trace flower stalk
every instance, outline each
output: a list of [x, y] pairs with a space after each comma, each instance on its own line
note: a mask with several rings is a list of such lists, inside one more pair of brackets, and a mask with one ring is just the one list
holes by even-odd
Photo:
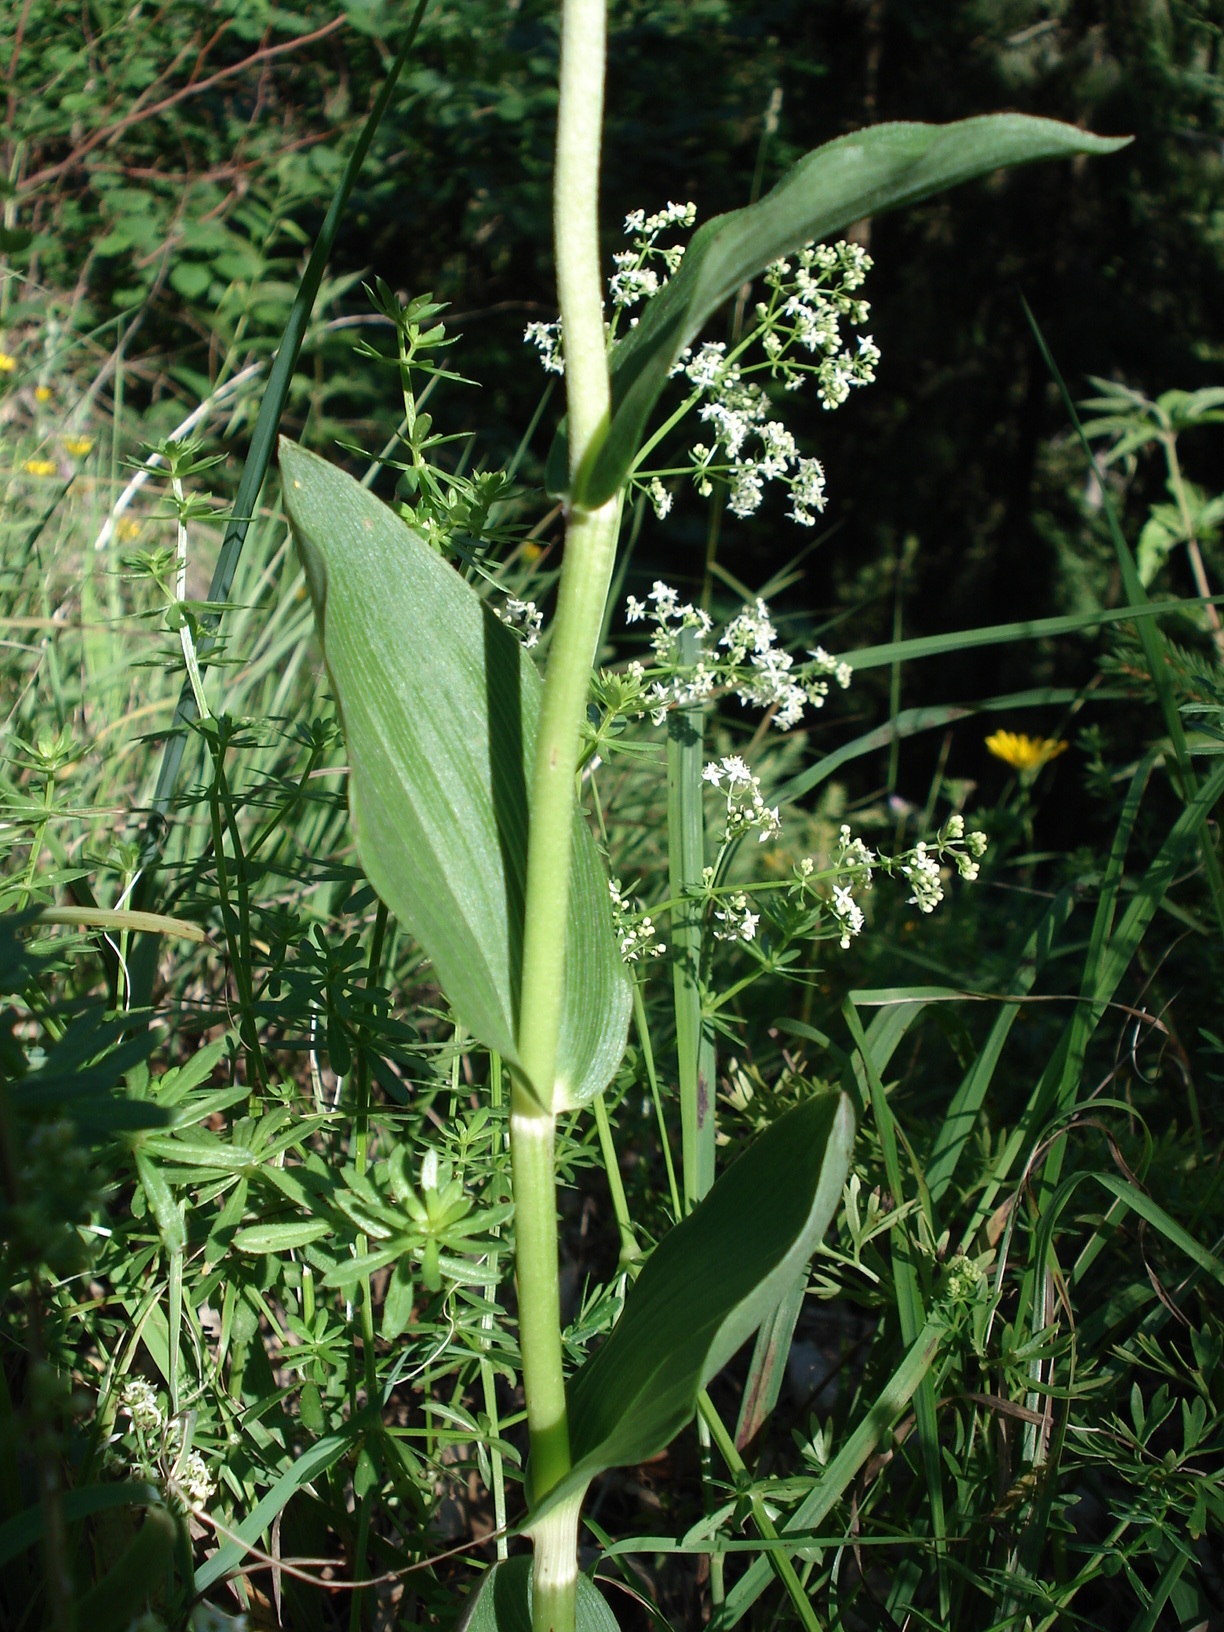
[[[539, 1501], [571, 1468], [561, 1344], [554, 1155], [557, 1058], [563, 994], [575, 789], [581, 726], [615, 555], [620, 503], [616, 497], [594, 510], [573, 506], [567, 510], [565, 550], [532, 775], [519, 1036], [521, 1071], [511, 1090], [511, 1143], [516, 1212], [518, 1294], [524, 1389], [530, 1438], [532, 1494]], [[554, 218], [556, 263], [565, 346], [571, 484], [606, 436], [610, 402], [598, 236], [598, 189], [606, 41], [605, 0], [563, 0]], [[574, 1632], [579, 1495], [551, 1512], [534, 1530], [532, 1632]]]

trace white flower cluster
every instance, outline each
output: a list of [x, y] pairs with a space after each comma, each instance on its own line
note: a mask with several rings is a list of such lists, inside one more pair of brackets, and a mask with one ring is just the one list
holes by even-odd
[[[762, 343], [774, 378], [780, 378], [787, 390], [798, 389], [806, 375], [815, 373], [819, 397], [825, 409], [834, 409], [844, 403], [852, 388], [873, 382], [880, 354], [870, 335], [858, 337], [855, 351], [843, 349], [840, 322], [844, 318], [857, 328], [867, 321], [870, 303], [853, 297], [873, 264], [870, 256], [858, 245], [841, 240], [835, 245], [809, 243], [798, 252], [794, 269], [785, 259], [773, 262], [764, 276], [773, 293], [769, 301], [757, 303], [756, 315], [764, 331]], [[818, 362], [806, 363], [795, 354], [820, 354]]]
[[863, 931], [866, 917], [857, 897], [872, 888], [875, 871], [904, 878], [913, 890], [906, 903], [917, 906], [923, 914], [932, 912], [944, 898], [944, 869], [951, 864], [962, 879], [972, 882], [979, 876], [979, 862], [987, 847], [987, 836], [979, 830], [966, 832], [964, 818], [956, 812], [948, 818], [932, 842], [920, 841], [910, 849], [891, 857], [874, 852], [860, 839], [852, 836], [850, 826], [842, 824], [837, 847], [828, 870], [820, 871], [812, 857], [805, 857], [795, 866], [792, 893], [810, 894], [823, 879], [829, 886], [832, 895], [823, 901], [835, 920], [835, 932], [842, 950], [848, 949], [852, 939]]
[[496, 610], [500, 620], [521, 635], [524, 646], [530, 649], [537, 644], [542, 627], [542, 613], [534, 602], [508, 597], [504, 607]]
[[[800, 664], [777, 643], [777, 632], [765, 602], [758, 598], [752, 606], [745, 606], [708, 651], [707, 642], [714, 629], [706, 611], [680, 600], [678, 592], [658, 579], [645, 601], [630, 595], [625, 606], [628, 624], [649, 618], [655, 626], [650, 639], [657, 667], [667, 671], [667, 679], [654, 679], [644, 697], [655, 724], [661, 723], [671, 706], [686, 706], [706, 698], [719, 686], [732, 692], [743, 706], [774, 710], [773, 725], [785, 731], [799, 723], [807, 707], [821, 708], [828, 695], [830, 677], [844, 690], [851, 683], [851, 667], [818, 647], [808, 652], [808, 663]], [[681, 666], [678, 657], [678, 637], [685, 628], [697, 632], [698, 661]]]
[[977, 830], [966, 834], [963, 816], [957, 813], [948, 818], [936, 839], [934, 856], [925, 842], [919, 842], [907, 856], [896, 859], [896, 868], [910, 883], [914, 892], [907, 900], [925, 914], [932, 912], [944, 897], [941, 862], [953, 862], [962, 880], [975, 881], [979, 874], [979, 862], [987, 847], [987, 835]]
[[139, 1470], [145, 1477], [158, 1480], [170, 1496], [176, 1496], [192, 1508], [203, 1507], [216, 1488], [202, 1454], [194, 1449], [182, 1454], [183, 1429], [179, 1419], [168, 1419], [151, 1384], [144, 1378], [132, 1378], [125, 1384], [121, 1397], [121, 1407], [130, 1418], [140, 1444]]
[[755, 938], [760, 915], [751, 911], [747, 897], [743, 892], [737, 892], [724, 900], [722, 907], [716, 907], [713, 913], [713, 935], [716, 940], [752, 942]]
[[778, 807], [767, 807], [760, 791], [760, 779], [750, 771], [742, 756], [731, 755], [705, 765], [701, 779], [725, 794], [726, 807], [723, 844], [749, 832], [757, 831], [759, 844], [774, 838], [782, 831]]
[[[610, 281], [610, 292], [614, 308], [624, 309], [655, 295], [679, 266], [684, 254], [684, 245], [657, 246], [656, 240], [660, 233], [670, 228], [692, 228], [696, 217], [696, 206], [691, 202], [683, 204], [669, 202], [663, 209], [649, 216], [639, 208], [626, 216], [623, 229], [633, 240], [633, 249], [613, 255], [617, 270]], [[662, 272], [649, 264], [656, 260], [662, 264]]]
[[193, 1448], [175, 1469], [171, 1482], [192, 1508], [203, 1507], [215, 1491], [215, 1484], [200, 1453]]
[[524, 341], [535, 347], [540, 354], [541, 365], [546, 372], [564, 376], [565, 370], [561, 318], [551, 323], [533, 322], [528, 324], [524, 331]]
[[[749, 375], [765, 371], [788, 390], [797, 389], [809, 375], [815, 378], [819, 398], [826, 409], [840, 407], [854, 387], [871, 383], [881, 354], [870, 336], [858, 336], [853, 348], [842, 346], [841, 321], [859, 325], [867, 320], [869, 304], [853, 296], [873, 263], [861, 247], [843, 241], [833, 246], [809, 244], [799, 251], [795, 268], [787, 261], [774, 262], [765, 273], [771, 296], [756, 304], [757, 327], [729, 353], [725, 344], [711, 341], [682, 353], [670, 372], [684, 375], [693, 391], [700, 419], [712, 429], [712, 442], [698, 442], [691, 450], [692, 477], [701, 497], [711, 496], [716, 478], [727, 485], [731, 513], [744, 519], [759, 509], [767, 482], [777, 481], [789, 490], [791, 520], [812, 527], [826, 504], [825, 472], [818, 459], [801, 457], [794, 437], [780, 419], [770, 417], [770, 400]], [[759, 337], [765, 362], [747, 363], [748, 350]]]
[[129, 1416], [138, 1433], [149, 1435], [161, 1433], [165, 1426], [165, 1418], [152, 1385], [144, 1378], [132, 1378], [125, 1384], [121, 1397], [122, 1408]]
[[[684, 254], [685, 245], [659, 246], [656, 241], [660, 233], [670, 228], [692, 228], [696, 217], [696, 207], [692, 202], [681, 204], [669, 202], [663, 209], [649, 216], [639, 208], [625, 217], [624, 229], [633, 239], [632, 249], [614, 254], [615, 271], [608, 285], [613, 310], [619, 312], [656, 295], [678, 268]], [[532, 322], [524, 329], [524, 341], [535, 347], [546, 372], [565, 375], [562, 324], [559, 319], [552, 323]]]
[[666, 953], [666, 944], [656, 939], [657, 931], [650, 916], [636, 911], [620, 880], [610, 877], [609, 883], [614, 929], [618, 939], [622, 959], [628, 963], [638, 962], [643, 956], [658, 957]]

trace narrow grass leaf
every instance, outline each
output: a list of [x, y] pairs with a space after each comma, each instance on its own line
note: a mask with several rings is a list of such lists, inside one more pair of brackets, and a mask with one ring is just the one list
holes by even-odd
[[[987, 1036], [956, 1091], [940, 1124], [926, 1169], [926, 1180], [933, 1204], [938, 1207], [953, 1178], [962, 1155], [971, 1136], [1010, 1031], [1021, 1013], [1023, 1004], [1005, 1001]], [[1070, 888], [1062, 890], [1046, 911], [1025, 944], [1009, 987], [1008, 998], [1029, 993], [1076, 906], [1076, 893]]]
[[319, 1440], [290, 1465], [244, 1521], [233, 1527], [233, 1535], [195, 1573], [196, 1590], [202, 1593], [237, 1567], [297, 1491], [334, 1464], [376, 1420], [365, 1412], [348, 1423], [344, 1431]]
[[[275, 442], [313, 309], [352, 191], [415, 40], [429, 0], [418, 0], [403, 40], [349, 156], [301, 278], [262, 399], [230, 519], [227, 524], [208, 593], [208, 602], [219, 607], [228, 600], [248, 530], [274, 453]], [[197, 715], [190, 679], [184, 681], [163, 753], [149, 816], [142, 838], [142, 870], [131, 899], [134, 910], [142, 910], [152, 899], [158, 857], [185, 750], [187, 726]], [[132, 972], [132, 1008], [146, 1005], [155, 973], [156, 943], [151, 938], [142, 945]], [[211, 637], [215, 637], [220, 615], [211, 612], [203, 622]], [[210, 648], [207, 638], [200, 645], [201, 654]]]
[[[928, 1374], [921, 1379], [914, 1396], [916, 1425], [926, 1477], [936, 1549], [936, 1563], [941, 1617], [946, 1618], [949, 1607], [946, 1556], [946, 1529], [941, 1469], [941, 1457], [935, 1398], [931, 1380]], [[898, 1148], [898, 1126], [853, 1001], [846, 1000], [842, 1011], [866, 1075], [871, 1106], [881, 1146], [893, 1209], [903, 1208], [905, 1195]], [[914, 1344], [927, 1316], [913, 1246], [904, 1226], [890, 1232], [894, 1286], [902, 1340], [908, 1345]]]
[[[783, 1527], [782, 1539], [791, 1538], [797, 1550], [807, 1544], [804, 1533], [813, 1533], [843, 1496], [884, 1435], [905, 1409], [938, 1355], [947, 1327], [936, 1313], [926, 1323], [866, 1415]], [[710, 1632], [724, 1632], [741, 1621], [774, 1578], [767, 1559], [757, 1559], [728, 1593], [722, 1609], [710, 1621]]]
[[[528, 653], [468, 584], [398, 516], [345, 472], [283, 440], [281, 455], [285, 503], [306, 570], [327, 665], [342, 715], [348, 752], [350, 806], [361, 863], [372, 885], [433, 962], [440, 983], [459, 1021], [516, 1069], [530, 782], [543, 684]], [[608, 1083], [623, 1053], [633, 995], [614, 937], [606, 875], [588, 828], [577, 810], [566, 955], [566, 981], [557, 1084], [531, 1085], [542, 1101], [560, 1109], [584, 1103]]]
[[[948, 124], [884, 123], [841, 137], [804, 156], [760, 202], [715, 218], [699, 229], [688, 246], [680, 271], [647, 306], [640, 320], [612, 356], [612, 414], [608, 436], [575, 482], [573, 501], [593, 507], [613, 497], [631, 468], [650, 415], [667, 382], [672, 365], [721, 305], [770, 263], [857, 220], [910, 204], [999, 168], [1082, 153], [1106, 154], [1124, 146], [1129, 138], [1103, 138], [1052, 120], [1005, 113]], [[560, 432], [549, 459], [550, 483], [560, 492], [566, 457]]]
[[780, 1118], [719, 1178], [705, 1199], [662, 1240], [629, 1292], [621, 1318], [606, 1341], [572, 1378], [568, 1389], [573, 1470], [531, 1510], [532, 1523], [605, 1469], [639, 1463], [660, 1452], [694, 1415], [700, 1391], [768, 1316], [823, 1236], [839, 1204], [850, 1162], [855, 1126], [852, 1103], [846, 1095], [826, 1095], [805, 1102]]

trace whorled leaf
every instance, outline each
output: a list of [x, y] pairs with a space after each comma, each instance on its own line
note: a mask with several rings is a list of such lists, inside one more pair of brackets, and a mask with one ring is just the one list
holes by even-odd
[[[340, 469], [282, 438], [280, 456], [285, 506], [305, 567], [327, 665], [342, 717], [349, 758], [349, 800], [361, 864], [374, 888], [429, 956], [456, 1016], [474, 1037], [518, 1067], [517, 1035], [528, 824], [528, 794], [542, 685], [531, 657], [464, 579], [395, 513]], [[587, 826], [576, 810], [564, 1005], [556, 1085], [530, 1085], [543, 1102], [560, 1109], [586, 1102], [606, 1085], [623, 1054], [632, 992], [613, 935], [606, 875]]]
[[600, 1471], [643, 1462], [663, 1449], [692, 1418], [700, 1391], [770, 1314], [812, 1254], [837, 1210], [850, 1163], [855, 1127], [853, 1107], [846, 1095], [830, 1094], [807, 1101], [779, 1118], [728, 1168], [693, 1212], [664, 1237], [628, 1294], [622, 1316], [605, 1342], [575, 1374], [568, 1385], [572, 1471], [530, 1508], [529, 1528], [558, 1502], [585, 1488]]
[[[910, 204], [999, 168], [1080, 154], [1107, 154], [1125, 145], [1131, 138], [1103, 138], [1057, 121], [1015, 114], [975, 117], [947, 125], [885, 123], [836, 139], [806, 155], [757, 203], [712, 219], [695, 232], [678, 273], [645, 308], [639, 322], [616, 347], [611, 358], [612, 412], [608, 435], [573, 485], [572, 501], [588, 506], [601, 505], [617, 491], [632, 467], [652, 411], [681, 352], [697, 337], [709, 317], [748, 280], [808, 241], [823, 239], [860, 219]], [[563, 427], [549, 452], [549, 490], [560, 494], [567, 482], [567, 454]]]

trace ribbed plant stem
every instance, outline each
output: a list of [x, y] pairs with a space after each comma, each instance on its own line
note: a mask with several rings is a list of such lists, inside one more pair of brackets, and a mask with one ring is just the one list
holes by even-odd
[[[619, 499], [592, 510], [571, 506], [532, 775], [523, 958], [518, 1035], [520, 1070], [511, 1090], [511, 1136], [522, 1369], [531, 1447], [531, 1482], [536, 1500], [552, 1489], [571, 1468], [561, 1342], [554, 1158], [558, 1043], [561, 1022], [575, 793], [581, 726], [615, 556]], [[555, 176], [555, 247], [565, 353], [571, 477], [597, 449], [607, 430], [610, 396], [603, 318], [598, 226], [598, 189], [606, 30], [605, 0], [563, 0], [560, 88]], [[579, 1495], [533, 1528], [533, 1632], [574, 1632]]]

